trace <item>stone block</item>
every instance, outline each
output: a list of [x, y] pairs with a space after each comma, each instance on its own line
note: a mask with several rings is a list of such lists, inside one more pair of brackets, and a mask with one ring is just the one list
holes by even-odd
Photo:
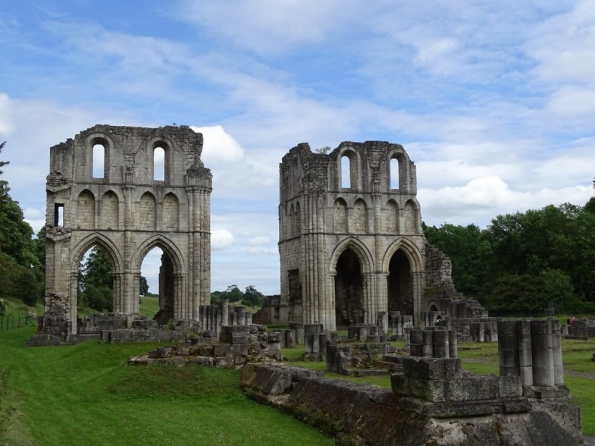
[[408, 377], [426, 380], [446, 380], [460, 377], [461, 373], [461, 363], [460, 359], [441, 359], [425, 358], [411, 357], [403, 359], [403, 372]]

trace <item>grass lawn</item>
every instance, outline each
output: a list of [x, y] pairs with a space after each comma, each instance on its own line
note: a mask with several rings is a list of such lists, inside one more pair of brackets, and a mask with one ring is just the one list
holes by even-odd
[[259, 405], [243, 395], [239, 388], [239, 371], [213, 368], [160, 366], [144, 367], [127, 366], [128, 356], [142, 354], [157, 346], [151, 344], [105, 345], [91, 341], [74, 346], [25, 348], [25, 342], [34, 332], [34, 328], [23, 328], [0, 332], [0, 369], [10, 369], [8, 403], [18, 408], [4, 439], [0, 435], [0, 444], [13, 446], [40, 445], [193, 445], [198, 444], [257, 445], [333, 445], [334, 441], [316, 430], [272, 408]]

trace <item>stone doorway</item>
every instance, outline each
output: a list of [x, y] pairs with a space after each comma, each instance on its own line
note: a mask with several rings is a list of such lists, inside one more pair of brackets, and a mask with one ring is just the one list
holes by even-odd
[[388, 308], [389, 312], [394, 311], [400, 311], [402, 315], [413, 315], [414, 309], [414, 305], [413, 298], [414, 294], [413, 285], [413, 280], [410, 261], [405, 253], [400, 248], [392, 255], [389, 265], [389, 275], [387, 279], [388, 295]]
[[348, 248], [340, 256], [336, 265], [335, 288], [335, 308], [336, 326], [349, 326], [364, 323], [365, 310], [364, 309], [364, 283], [361, 263], [354, 251]]

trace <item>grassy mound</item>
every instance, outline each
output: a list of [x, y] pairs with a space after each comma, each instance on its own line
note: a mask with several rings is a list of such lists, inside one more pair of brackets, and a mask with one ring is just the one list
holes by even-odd
[[8, 430], [0, 440], [2, 445], [154, 445], [217, 444], [240, 445], [293, 445], [297, 444], [328, 445], [334, 444], [332, 440], [300, 422], [269, 407], [258, 405], [243, 395], [239, 388], [239, 371], [197, 367], [178, 368], [171, 366], [141, 367], [127, 366], [128, 356], [144, 354], [157, 344], [103, 345], [93, 341], [67, 347], [24, 348], [26, 340], [34, 333], [34, 329], [26, 328], [0, 332], [0, 369], [10, 369], [8, 402], [18, 409]]

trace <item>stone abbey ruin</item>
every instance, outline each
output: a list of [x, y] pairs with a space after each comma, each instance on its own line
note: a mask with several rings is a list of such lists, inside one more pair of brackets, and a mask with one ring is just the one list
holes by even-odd
[[[451, 279], [451, 260], [426, 241], [422, 230], [415, 166], [401, 145], [378, 141], [344, 142], [331, 153], [313, 153], [305, 142], [289, 150], [280, 165], [279, 239], [281, 296], [271, 296], [254, 316], [242, 307], [210, 303], [210, 198], [213, 177], [201, 160], [203, 137], [186, 126], [146, 128], [97, 125], [50, 149], [50, 172], [47, 181], [45, 313], [28, 345], [59, 345], [97, 337], [104, 342], [166, 341], [179, 343], [130, 360], [133, 365], [165, 364], [243, 367], [242, 388], [252, 399], [278, 407], [338, 438], [336, 444], [427, 444], [572, 445], [582, 443], [580, 409], [572, 405], [563, 377], [561, 341], [562, 329], [557, 321], [496, 321], [477, 301], [458, 294]], [[77, 307], [79, 263], [92, 246], [100, 246], [109, 258], [113, 269], [114, 312], [79, 318]], [[283, 359], [281, 347], [304, 346], [304, 359], [326, 361], [327, 370], [346, 375], [365, 376], [390, 373], [392, 390], [343, 383], [324, 378], [320, 373], [274, 363]], [[143, 257], [156, 246], [163, 251], [159, 279], [159, 311], [153, 321], [139, 315], [139, 282]], [[472, 376], [461, 370], [457, 343], [498, 341], [500, 375]], [[93, 175], [94, 150], [98, 145], [103, 151], [103, 175]], [[164, 152], [164, 179], [155, 178], [155, 149]], [[388, 342], [388, 334], [405, 341], [405, 348], [400, 351]], [[270, 333], [264, 324], [288, 326]]]

